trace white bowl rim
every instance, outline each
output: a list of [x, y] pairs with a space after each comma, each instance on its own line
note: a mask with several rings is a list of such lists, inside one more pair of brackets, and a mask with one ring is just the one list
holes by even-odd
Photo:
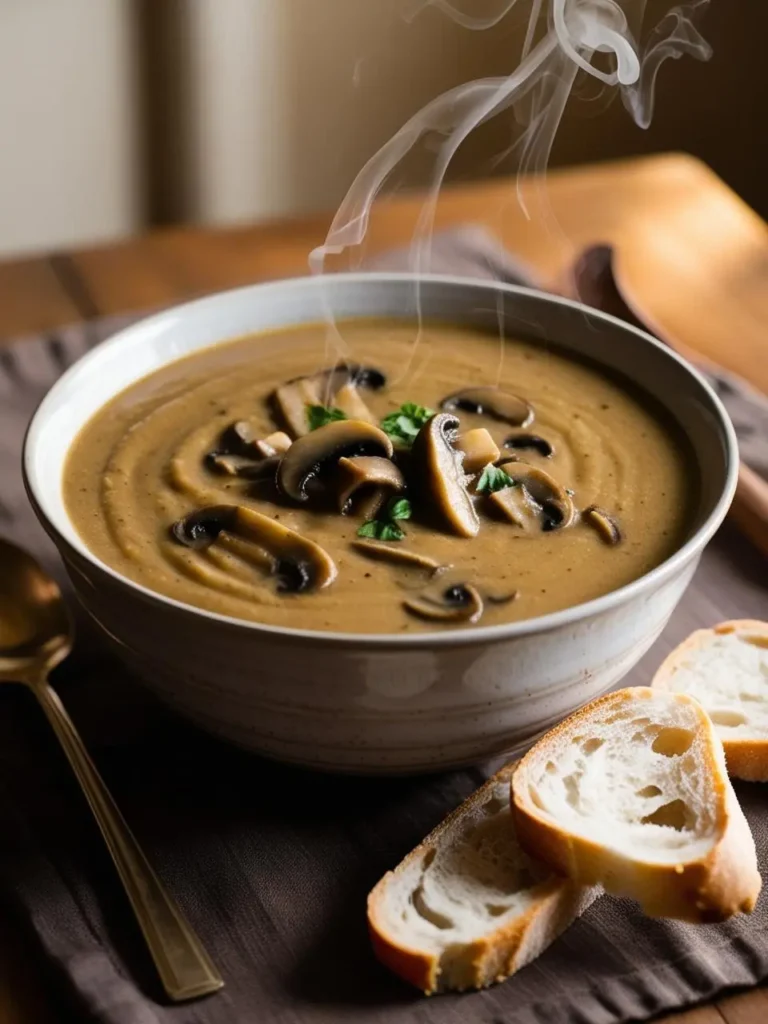
[[[343, 645], [364, 648], [432, 648], [504, 641], [559, 629], [618, 607], [671, 578], [705, 547], [726, 515], [736, 489], [739, 459], [736, 432], [722, 403], [702, 374], [676, 351], [643, 330], [578, 301], [520, 285], [451, 275], [389, 272], [360, 272], [281, 279], [220, 291], [149, 315], [121, 330], [86, 353], [58, 378], [43, 398], [30, 421], [23, 442], [22, 469], [25, 488], [34, 512], [59, 549], [72, 549], [85, 560], [145, 601], [202, 617], [226, 627], [327, 646]], [[292, 284], [298, 287], [321, 287], [335, 280], [364, 285], [380, 282], [431, 282], [456, 287], [500, 290], [507, 294], [528, 296], [571, 309], [614, 326], [637, 337], [680, 366], [696, 382], [714, 410], [726, 444], [726, 477], [724, 489], [705, 521], [680, 548], [652, 570], [624, 586], [592, 600], [540, 616], [502, 624], [458, 630], [428, 631], [416, 634], [368, 633], [314, 630], [271, 625], [220, 614], [168, 597], [130, 579], [97, 558], [74, 529], [75, 545], [62, 535], [45, 510], [45, 500], [34, 487], [33, 451], [52, 396], [73, 375], [110, 348], [123, 344], [126, 338], [150, 328], [162, 329], [163, 319], [191, 314], [207, 304], [214, 305], [250, 293], [258, 293]]]

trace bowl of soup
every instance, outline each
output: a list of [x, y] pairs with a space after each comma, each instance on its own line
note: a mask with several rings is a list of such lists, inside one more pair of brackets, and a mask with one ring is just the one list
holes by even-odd
[[443, 769], [519, 750], [565, 715], [618, 683], [660, 633], [694, 573], [702, 550], [725, 515], [735, 487], [737, 451], [733, 430], [719, 401], [696, 371], [651, 336], [579, 304], [518, 287], [442, 277], [366, 274], [282, 281], [212, 296], [148, 318], [92, 350], [54, 385], [31, 422], [23, 454], [26, 485], [36, 514], [58, 547], [79, 598], [134, 675], [185, 716], [221, 737], [270, 757], [326, 770], [392, 774]]

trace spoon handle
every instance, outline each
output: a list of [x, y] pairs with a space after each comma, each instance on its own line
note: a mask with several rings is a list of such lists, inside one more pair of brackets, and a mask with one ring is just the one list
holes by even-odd
[[57, 694], [44, 680], [31, 686], [57, 736], [78, 779], [108, 847], [148, 945], [165, 990], [172, 1001], [181, 1001], [218, 991], [224, 983], [205, 950], [152, 869], [113, 800]]

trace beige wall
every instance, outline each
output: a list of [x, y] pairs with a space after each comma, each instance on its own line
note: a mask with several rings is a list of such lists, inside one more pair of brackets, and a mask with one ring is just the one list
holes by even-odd
[[189, 188], [191, 216], [204, 221], [236, 220], [245, 216], [264, 217], [328, 208], [337, 203], [362, 164], [412, 113], [449, 86], [484, 74], [494, 39], [488, 35], [465, 32], [435, 11], [428, 11], [408, 25], [403, 13], [413, 8], [413, 0], [189, 0], [182, 15], [189, 21], [188, 104], [192, 113], [186, 146], [192, 178]]
[[[140, 229], [146, 218], [214, 223], [277, 216], [333, 207], [367, 157], [427, 100], [457, 82], [507, 71], [515, 64], [522, 32], [513, 21], [484, 34], [462, 30], [432, 9], [408, 26], [403, 17], [413, 0], [0, 0], [0, 136], [4, 141], [0, 170], [0, 252], [47, 248], [114, 237]], [[755, 206], [768, 214], [768, 149], [762, 138], [766, 92], [762, 45], [768, 31], [768, 4], [747, 0], [713, 0], [703, 26], [716, 51], [712, 63], [703, 66], [687, 59], [663, 67], [657, 114], [649, 133], [635, 128], [618, 102], [595, 119], [583, 104], [568, 115], [555, 148], [554, 161], [568, 163], [667, 148], [687, 149], [704, 157]], [[509, 142], [509, 120], [504, 118], [483, 130], [459, 159], [459, 175], [476, 176], [491, 172], [491, 156]], [[651, 10], [670, 5], [671, 0], [652, 0]]]
[[134, 121], [130, 21], [130, 0], [0, 0], [0, 137], [3, 141], [0, 159], [0, 251], [12, 252], [110, 237], [133, 230], [138, 220], [137, 142]]

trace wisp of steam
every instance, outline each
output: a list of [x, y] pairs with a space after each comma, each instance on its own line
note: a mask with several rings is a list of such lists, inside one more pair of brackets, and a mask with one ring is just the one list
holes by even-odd
[[[518, 154], [518, 201], [526, 209], [519, 183], [522, 174], [545, 171], [552, 145], [578, 73], [592, 76], [606, 87], [617, 89], [627, 110], [641, 128], [649, 125], [653, 111], [656, 78], [664, 60], [689, 55], [705, 61], [712, 51], [695, 26], [696, 17], [709, 0], [693, 0], [670, 9], [641, 45], [640, 39], [647, 0], [499, 0], [498, 9], [484, 16], [468, 13], [451, 0], [415, 0], [411, 18], [432, 5], [469, 30], [487, 30], [501, 23], [512, 11], [529, 6], [527, 29], [518, 66], [508, 76], [478, 79], [446, 91], [421, 109], [369, 160], [356, 177], [335, 216], [324, 243], [310, 254], [310, 271], [322, 274], [327, 257], [364, 243], [374, 201], [397, 166], [425, 135], [441, 137], [427, 194], [418, 220], [410, 251], [410, 270], [417, 276], [428, 272], [433, 222], [440, 188], [455, 153], [475, 128], [511, 108], [521, 128], [512, 150]], [[465, 0], [465, 8], [478, 7], [476, 0]]]

